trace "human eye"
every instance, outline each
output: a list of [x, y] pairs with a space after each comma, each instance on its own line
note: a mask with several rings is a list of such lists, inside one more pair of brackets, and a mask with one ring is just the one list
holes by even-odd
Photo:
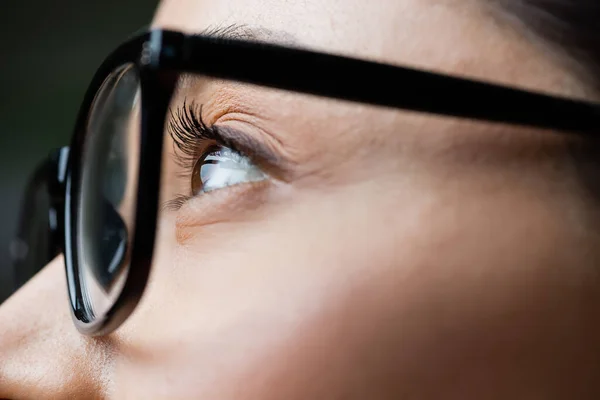
[[191, 179], [191, 184], [192, 194], [196, 195], [238, 184], [250, 182], [256, 182], [266, 179], [266, 175], [246, 156], [227, 147], [218, 145], [210, 147], [203, 153], [195, 164], [193, 168]]
[[202, 107], [184, 102], [182, 106], [171, 111], [168, 123], [168, 130], [173, 143], [175, 161], [183, 172], [180, 176], [183, 180], [184, 193], [176, 196], [166, 204], [168, 208], [178, 209], [191, 198], [229, 187], [242, 184], [263, 181], [268, 178], [267, 174], [255, 163], [251, 157], [238, 147], [237, 143], [221, 133], [219, 126], [207, 126], [202, 119]]

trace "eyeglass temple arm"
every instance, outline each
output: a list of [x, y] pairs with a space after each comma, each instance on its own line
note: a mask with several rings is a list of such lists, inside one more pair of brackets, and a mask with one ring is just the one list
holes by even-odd
[[67, 167], [69, 156], [69, 147], [65, 146], [52, 153], [50, 157], [52, 165], [48, 187], [48, 191], [50, 198], [49, 223], [49, 228], [53, 236], [56, 240], [57, 245], [55, 248], [62, 251], [60, 244], [64, 236], [64, 212], [66, 191], [65, 182], [66, 184]]
[[[17, 234], [10, 244], [10, 252], [15, 273], [16, 285], [21, 286], [28, 277], [32, 265], [27, 265], [31, 260], [33, 251], [39, 252], [43, 251], [41, 264], [45, 264], [60, 252], [62, 245], [62, 219], [64, 215], [64, 202], [65, 190], [64, 186], [69, 149], [64, 147], [55, 151], [43, 162], [36, 168], [26, 187], [20, 211]], [[30, 239], [35, 228], [35, 218], [38, 216], [35, 211], [37, 197], [42, 189], [46, 189], [49, 195], [50, 205], [48, 212], [48, 246], [44, 249], [31, 249]], [[44, 265], [37, 265], [33, 268], [39, 269]]]
[[596, 136], [600, 128], [600, 105], [593, 103], [548, 95], [495, 84], [405, 67], [384, 64], [306, 50], [240, 40], [212, 38], [194, 35], [183, 35], [167, 31], [151, 32], [150, 42], [161, 42], [162, 38], [183, 42], [179, 53], [164, 45], [158, 63], [167, 66], [178, 66], [188, 71], [202, 74], [341, 99], [428, 113], [581, 133]]

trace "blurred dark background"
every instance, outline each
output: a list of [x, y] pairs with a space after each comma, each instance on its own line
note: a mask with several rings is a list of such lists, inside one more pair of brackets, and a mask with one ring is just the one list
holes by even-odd
[[3, 39], [0, 43], [0, 265], [0, 303], [13, 291], [14, 276], [9, 247], [17, 228], [17, 222], [23, 192], [28, 179], [38, 163], [53, 149], [68, 144], [80, 101], [93, 74], [106, 55], [121, 42], [150, 23], [157, 1], [153, 0], [90, 0], [86, 1], [64, 0], [49, 1], [45, 0], [0, 0], [0, 33]]

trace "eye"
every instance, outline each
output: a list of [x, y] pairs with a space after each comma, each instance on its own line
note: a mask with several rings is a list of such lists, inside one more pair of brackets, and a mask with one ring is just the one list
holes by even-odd
[[211, 191], [242, 183], [255, 182], [264, 180], [268, 177], [247, 157], [224, 146], [210, 146], [201, 156], [194, 166], [191, 180], [192, 192], [194, 195]]

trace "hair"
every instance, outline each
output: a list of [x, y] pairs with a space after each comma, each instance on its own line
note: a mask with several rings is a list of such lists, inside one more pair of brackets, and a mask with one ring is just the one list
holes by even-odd
[[[585, 87], [585, 91], [597, 101], [600, 99], [600, 25], [600, 0], [491, 0], [492, 6], [500, 11], [496, 15], [518, 27], [521, 32], [533, 36], [533, 40], [548, 48], [558, 61], [574, 74]], [[570, 142], [568, 150], [575, 169], [577, 179], [587, 198], [591, 200], [591, 207], [586, 207], [589, 211], [584, 220], [586, 225], [591, 224], [592, 230], [600, 237], [598, 229], [600, 225], [600, 178], [600, 140], [594, 136], [592, 141], [590, 137], [585, 140], [575, 140]]]
[[566, 62], [570, 68], [587, 84], [592, 85], [592, 89], [595, 93], [600, 94], [600, 29], [598, 25], [600, 21], [600, 0], [492, 0], [499, 7], [503, 15], [534, 35], [545, 44], [554, 48], [561, 57], [561, 61]]

